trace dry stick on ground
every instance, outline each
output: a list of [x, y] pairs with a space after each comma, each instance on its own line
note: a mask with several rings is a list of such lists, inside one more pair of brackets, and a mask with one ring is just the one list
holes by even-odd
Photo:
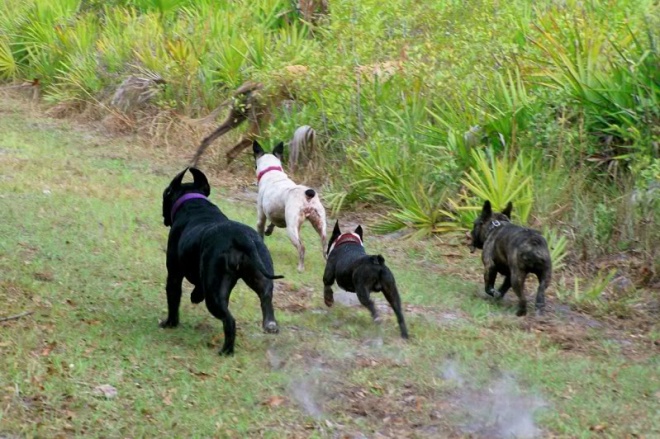
[[261, 133], [261, 125], [268, 122], [270, 118], [270, 112], [267, 104], [263, 101], [263, 97], [259, 95], [259, 91], [263, 89], [263, 83], [247, 82], [237, 89], [232, 98], [224, 102], [208, 116], [196, 121], [190, 121], [195, 123], [213, 120], [218, 114], [220, 109], [231, 103], [230, 113], [222, 124], [203, 140], [191, 161], [191, 166], [196, 166], [201, 156], [211, 143], [218, 138], [237, 127], [247, 120], [249, 124], [247, 132], [226, 154], [227, 163], [231, 163], [242, 151], [251, 145], [253, 140]]
[[2, 322], [20, 319], [21, 318], [30, 315], [34, 313], [34, 311], [28, 311], [15, 315], [6, 317], [2, 317], [0, 318], [0, 322]]

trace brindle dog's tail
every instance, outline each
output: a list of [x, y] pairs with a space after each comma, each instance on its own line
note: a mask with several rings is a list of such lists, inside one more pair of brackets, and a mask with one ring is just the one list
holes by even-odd
[[284, 278], [284, 276], [272, 274], [267, 271], [264, 265], [258, 250], [254, 241], [244, 236], [240, 235], [234, 237], [234, 242], [244, 253], [252, 262], [256, 264], [257, 269], [267, 278], [272, 280], [276, 279], [280, 279]]
[[539, 234], [535, 234], [529, 238], [527, 242], [520, 248], [519, 253], [522, 260], [527, 263], [535, 263], [541, 261], [550, 261], [551, 258], [546, 240]]

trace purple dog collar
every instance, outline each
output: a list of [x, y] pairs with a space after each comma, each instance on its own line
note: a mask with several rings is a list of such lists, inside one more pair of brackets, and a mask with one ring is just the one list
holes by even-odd
[[207, 200], [207, 197], [202, 194], [196, 193], [187, 193], [178, 199], [174, 204], [171, 211], [171, 221], [173, 222], [176, 213], [183, 203], [189, 200], [194, 199], [203, 199]]

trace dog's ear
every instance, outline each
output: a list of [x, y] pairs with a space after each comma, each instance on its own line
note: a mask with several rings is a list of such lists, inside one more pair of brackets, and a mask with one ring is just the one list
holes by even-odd
[[337, 234], [337, 235], [341, 234], [340, 228], [338, 220], [337, 220], [333, 229], [333, 235]]
[[508, 203], [505, 208], [501, 213], [505, 215], [510, 219], [511, 217], [512, 208], [513, 208], [512, 202], [508, 202]]
[[261, 157], [265, 153], [263, 149], [257, 140], [254, 140], [253, 143], [253, 152], [255, 159], [257, 159]]
[[190, 168], [186, 167], [183, 171], [176, 175], [170, 184], [169, 188], [174, 189], [175, 189], [181, 186], [182, 182], [182, 180], [186, 172]]
[[356, 229], [353, 231], [359, 236], [361, 241], [363, 241], [363, 230], [361, 226], [362, 225], [358, 225]]
[[330, 248], [331, 248], [335, 241], [341, 234], [341, 233], [338, 220], [337, 220], [334, 226], [334, 228], [330, 238], [328, 242], [328, 247], [326, 251], [326, 255], [330, 252]]
[[484, 204], [482, 209], [481, 216], [482, 219], [486, 219], [490, 217], [492, 214], [492, 209], [491, 204], [489, 200], [486, 200]]
[[276, 157], [281, 161], [283, 157], [284, 146], [283, 142], [280, 142], [273, 150], [272, 154]]
[[203, 194], [208, 197], [210, 194], [211, 188], [210, 190], [210, 185], [204, 173], [200, 170], [193, 167], [188, 169], [193, 176], [194, 183], [197, 188], [202, 191]]

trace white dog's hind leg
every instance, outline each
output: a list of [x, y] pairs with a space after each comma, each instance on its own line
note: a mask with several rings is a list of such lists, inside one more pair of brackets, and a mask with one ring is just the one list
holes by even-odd
[[299, 256], [298, 271], [300, 272], [304, 271], [304, 263], [305, 249], [304, 244], [302, 240], [299, 235], [299, 230], [300, 224], [290, 223], [286, 226], [287, 233], [291, 241], [298, 251]]
[[308, 218], [313, 227], [319, 235], [321, 239], [321, 249], [324, 259], [327, 259], [327, 255], [326, 253], [327, 247], [326, 224], [325, 211], [319, 211], [321, 212], [315, 210], [310, 214]]
[[290, 203], [286, 205], [285, 217], [286, 219], [286, 227], [287, 233], [291, 241], [298, 251], [299, 256], [298, 271], [300, 272], [304, 271], [304, 262], [305, 248], [300, 233], [301, 226], [305, 219], [305, 215], [300, 209], [296, 207], [294, 203]]
[[257, 230], [259, 234], [262, 239], [264, 238], [264, 233], [266, 221], [267, 220], [266, 215], [262, 208], [260, 204], [258, 202], [257, 207]]

